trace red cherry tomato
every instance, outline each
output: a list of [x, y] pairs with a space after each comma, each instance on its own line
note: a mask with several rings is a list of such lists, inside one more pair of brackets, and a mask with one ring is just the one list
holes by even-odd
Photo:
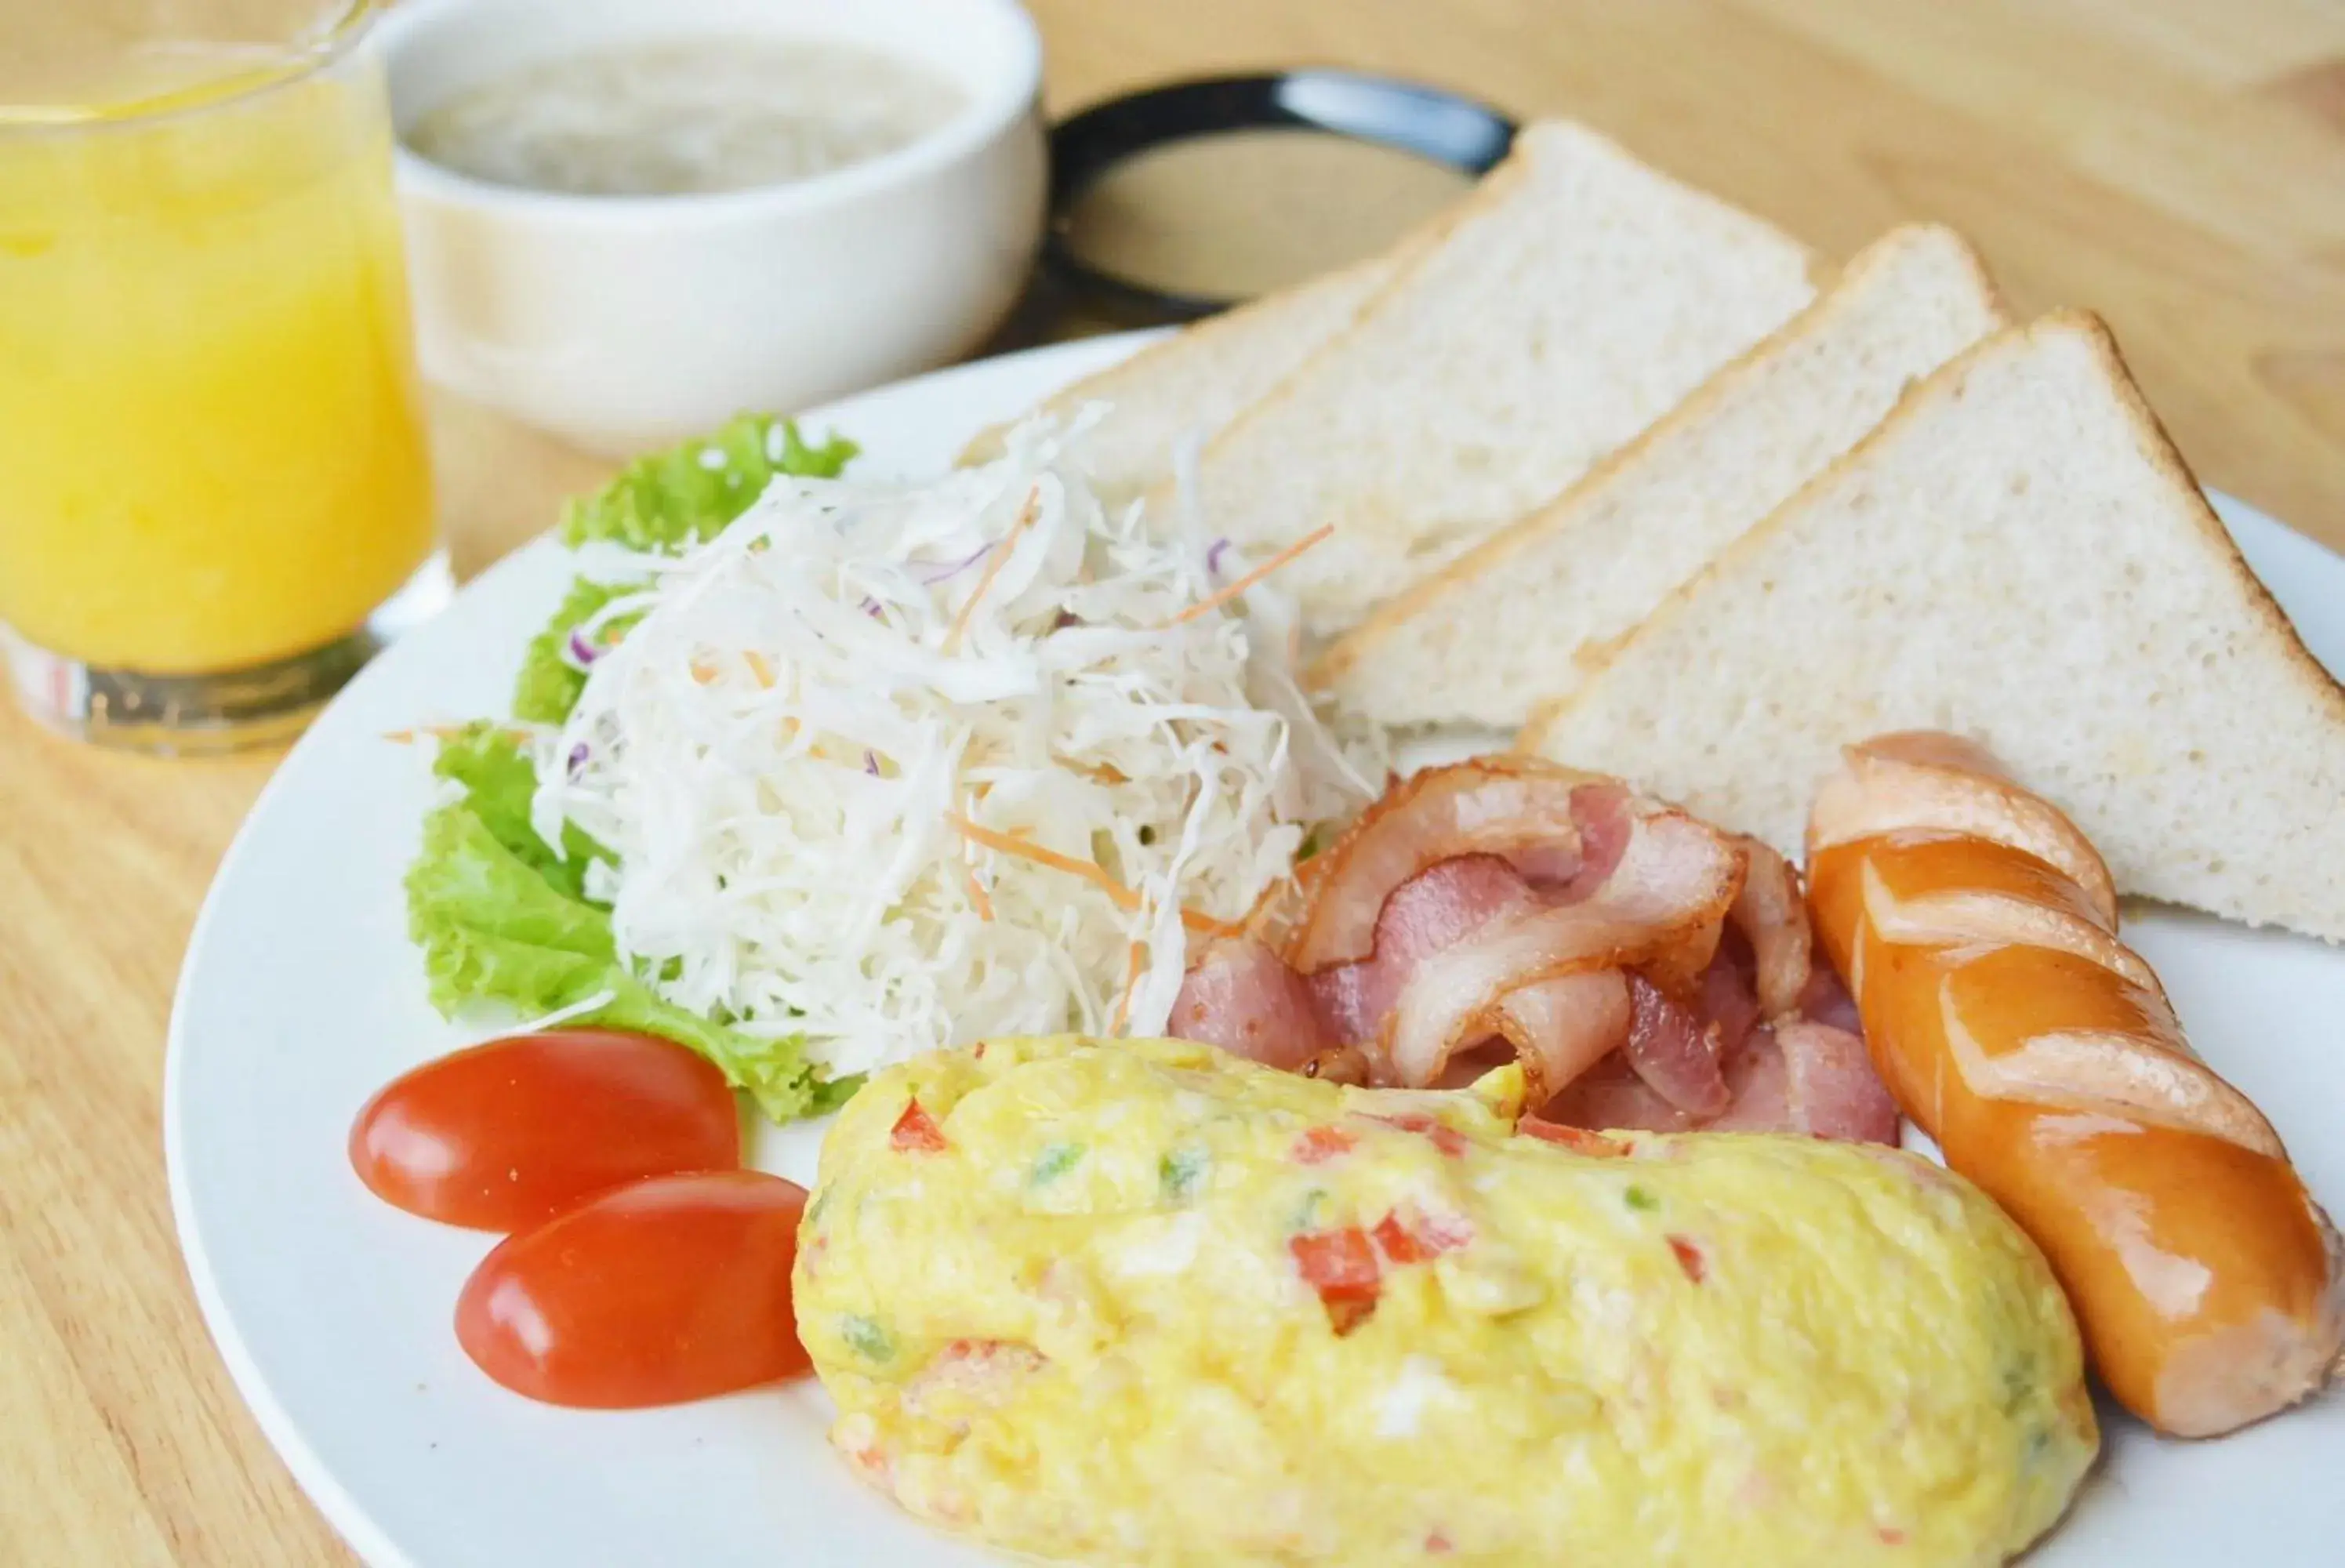
[[495, 1247], [468, 1280], [457, 1306], [456, 1332], [466, 1353], [495, 1381], [529, 1397], [576, 1408], [632, 1408], [684, 1401], [745, 1389], [805, 1371], [810, 1362], [797, 1336], [789, 1284], [797, 1229], [807, 1195], [797, 1184], [759, 1172], [744, 1170], [651, 1178], [601, 1195]]
[[739, 1167], [740, 1128], [735, 1098], [718, 1068], [682, 1046], [649, 1036], [579, 1028], [507, 1037], [446, 1056], [404, 1075], [376, 1095], [360, 1112], [350, 1135], [349, 1155], [361, 1180], [379, 1196], [401, 1209], [453, 1225], [509, 1231], [539, 1222], [588, 1196], [646, 1176]]

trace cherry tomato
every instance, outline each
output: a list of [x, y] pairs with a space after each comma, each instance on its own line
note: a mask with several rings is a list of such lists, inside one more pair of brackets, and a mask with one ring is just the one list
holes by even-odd
[[741, 1135], [736, 1100], [717, 1067], [679, 1044], [642, 1035], [576, 1028], [508, 1037], [442, 1057], [392, 1081], [362, 1108], [350, 1135], [349, 1155], [360, 1177], [378, 1196], [403, 1209], [449, 1224], [509, 1231], [539, 1222], [585, 1197], [645, 1176], [738, 1168]]
[[632, 1408], [684, 1401], [745, 1389], [805, 1371], [810, 1361], [797, 1335], [789, 1283], [798, 1225], [808, 1195], [797, 1184], [759, 1171], [740, 1170], [651, 1178], [603, 1194], [496, 1246], [469, 1279], [458, 1302], [455, 1329], [464, 1351], [492, 1379], [514, 1391], [555, 1404], [588, 1408]]

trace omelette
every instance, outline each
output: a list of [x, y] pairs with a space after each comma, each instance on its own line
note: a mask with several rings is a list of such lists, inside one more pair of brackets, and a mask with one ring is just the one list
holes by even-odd
[[1776, 1135], [1597, 1136], [1518, 1120], [1515, 1068], [1457, 1094], [1356, 1089], [1274, 1071], [1190, 1042], [1013, 1038], [927, 1056], [874, 1077], [827, 1135], [797, 1254], [794, 1297], [801, 1336], [839, 1411], [831, 1439], [856, 1471], [913, 1514], [950, 1531], [1042, 1557], [1134, 1564], [1467, 1563], [1989, 1565], [2015, 1554], [2058, 1518], [2098, 1446], [2076, 1325], [2040, 1254], [1992, 1202], [1964, 1180], [1902, 1151]]

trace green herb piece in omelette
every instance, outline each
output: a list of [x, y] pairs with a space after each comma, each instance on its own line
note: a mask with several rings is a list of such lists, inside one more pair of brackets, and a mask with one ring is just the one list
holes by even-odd
[[1159, 1168], [1160, 1188], [1165, 1199], [1176, 1202], [1186, 1202], [1194, 1195], [1203, 1183], [1208, 1161], [1205, 1150], [1194, 1148], [1172, 1150], [1161, 1158]]
[[872, 1318], [859, 1314], [845, 1314], [839, 1320], [839, 1335], [855, 1353], [867, 1361], [883, 1364], [893, 1359], [896, 1348], [894, 1340], [884, 1326]]
[[1030, 1174], [1030, 1184], [1040, 1187], [1053, 1181], [1071, 1169], [1083, 1157], [1084, 1146], [1079, 1143], [1055, 1142], [1045, 1147], [1037, 1157]]

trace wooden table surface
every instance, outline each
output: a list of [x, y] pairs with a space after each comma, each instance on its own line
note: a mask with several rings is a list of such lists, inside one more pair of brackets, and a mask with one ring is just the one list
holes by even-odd
[[[1724, 193], [1836, 256], [1904, 217], [1944, 218], [1974, 237], [2020, 309], [2077, 302], [2103, 311], [2199, 474], [2334, 544], [2345, 545], [2345, 5], [2328, 0], [1450, 0], [1436, 8], [1416, 0], [1037, 0], [1055, 110], [1172, 74], [1294, 63], [1341, 64], [1431, 77], [1521, 113], [1560, 112], [1591, 121], [1666, 168]], [[198, 1320], [175, 1245], [163, 1179], [159, 1106], [168, 1002], [187, 934], [216, 862], [274, 759], [175, 763], [105, 754], [46, 737], [0, 700], [0, 1563], [31, 1564], [325, 1563], [350, 1560], [241, 1409]], [[473, 568], [545, 525], [555, 496], [594, 481], [598, 464], [451, 404], [437, 420], [446, 518], [461, 567]]]

